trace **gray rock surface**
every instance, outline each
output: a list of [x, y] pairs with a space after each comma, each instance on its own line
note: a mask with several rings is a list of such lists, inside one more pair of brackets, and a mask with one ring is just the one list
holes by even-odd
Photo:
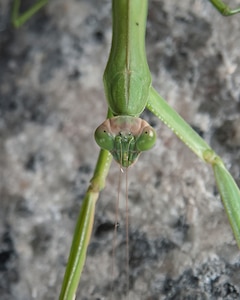
[[[83, 0], [53, 1], [20, 29], [12, 29], [9, 22], [11, 2], [1, 0], [0, 5], [0, 220], [0, 300], [57, 299], [62, 280], [77, 216], [94, 167], [99, 150], [93, 138], [94, 129], [104, 120], [107, 107], [103, 92], [102, 76], [107, 59], [111, 40], [111, 1]], [[130, 227], [129, 299], [165, 299], [240, 299], [240, 255], [216, 188], [211, 168], [203, 163], [155, 117], [147, 112], [142, 115], [157, 129], [158, 141], [154, 149], [141, 155], [140, 160], [128, 171]], [[174, 1], [152, 1], [149, 6], [146, 45], [149, 63], [153, 78], [153, 84], [161, 94], [200, 134], [223, 158], [238, 184], [240, 184], [240, 56], [240, 16], [225, 18], [219, 15], [207, 1], [196, 0]], [[95, 226], [77, 299], [126, 299], [125, 226], [125, 214], [124, 177], [120, 196], [120, 223], [115, 257], [111, 257], [119, 168], [114, 162], [106, 186], [97, 204]], [[110, 273], [114, 263], [115, 274]]]

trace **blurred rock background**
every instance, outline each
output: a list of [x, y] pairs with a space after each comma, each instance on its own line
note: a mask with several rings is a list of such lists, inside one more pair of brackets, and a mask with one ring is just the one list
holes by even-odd
[[[107, 0], [53, 0], [20, 29], [14, 29], [9, 22], [12, 1], [0, 0], [0, 300], [57, 299], [59, 293], [77, 216], [94, 167], [99, 150], [93, 138], [94, 129], [104, 120], [107, 108], [103, 89], [102, 76], [109, 52], [111, 40], [111, 2]], [[218, 194], [211, 169], [197, 158], [159, 120], [146, 112], [142, 115], [157, 129], [158, 141], [154, 149], [141, 155], [139, 162], [129, 169], [130, 257], [129, 299], [229, 299], [240, 299], [240, 256]], [[148, 59], [153, 78], [153, 84], [160, 93], [223, 158], [238, 184], [240, 167], [240, 65], [239, 48], [240, 16], [225, 18], [218, 14], [208, 1], [198, 0], [172, 1], [150, 0], [146, 42]], [[106, 186], [97, 204], [95, 226], [84, 271], [77, 298], [82, 300], [111, 299], [111, 288], [114, 294], [113, 299], [126, 299], [124, 184], [121, 190], [120, 221], [116, 253], [113, 261], [111, 257], [119, 168], [114, 162]], [[31, 5], [31, 1], [24, 1], [22, 11]], [[111, 267], [114, 262], [115, 275], [111, 275]]]

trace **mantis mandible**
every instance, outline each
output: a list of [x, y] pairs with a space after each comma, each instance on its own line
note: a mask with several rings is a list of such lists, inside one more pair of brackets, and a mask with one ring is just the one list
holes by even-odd
[[[220, 158], [214, 154], [214, 153], [205, 142], [200, 139], [183, 121], [161, 98], [148, 82], [148, 101], [145, 100], [143, 107], [145, 106], [171, 127], [176, 134], [203, 160], [210, 163], [213, 167], [218, 185], [224, 201], [235, 236], [239, 245], [239, 221], [238, 216], [233, 214], [239, 210], [239, 192], [229, 173], [226, 170]], [[85, 253], [90, 236], [94, 208], [100, 189], [103, 188], [106, 175], [107, 175], [109, 164], [111, 157], [109, 153], [105, 151], [101, 151], [99, 159], [92, 182], [92, 184], [86, 196], [82, 211], [80, 220], [87, 220], [88, 225], [88, 229], [82, 236], [86, 235], [86, 239], [83, 239], [84, 243], [84, 247], [81, 249], [78, 247], [74, 250], [83, 250], [79, 263], [79, 269], [71, 266], [76, 266], [75, 258], [80, 259], [73, 251], [74, 259], [73, 265], [70, 264], [70, 272], [71, 276], [67, 279], [67, 283], [71, 285], [74, 282], [76, 288], [75, 277], [72, 276], [76, 270], [81, 272], [81, 268], [84, 262]], [[112, 140], [106, 142], [102, 135], [102, 126], [96, 135], [99, 140], [99, 133], [105, 144], [102, 146], [107, 148], [112, 142]], [[113, 76], [112, 64], [109, 61], [110, 69], [110, 80], [108, 80], [108, 73], [106, 68], [105, 81], [109, 82]], [[140, 17], [141, 21], [137, 22], [142, 24], [142, 20], [146, 17], [146, 6], [142, 12], [137, 16]], [[113, 20], [118, 24], [120, 23], [115, 14], [117, 8], [120, 10], [121, 6], [113, 9]], [[121, 14], [123, 15], [130, 11], [125, 7], [124, 11], [124, 1], [121, 2], [122, 7]], [[129, 113], [134, 117], [139, 115], [142, 109]], [[69, 289], [66, 288], [67, 293], [70, 293], [66, 299], [73, 297], [75, 291], [71, 294]], [[144, 73], [145, 78], [149, 77], [149, 72], [146, 67], [143, 73]], [[108, 112], [108, 118], [113, 116], [114, 109]], [[134, 1], [130, 1], [133, 7], [137, 6]], [[112, 104], [112, 100], [109, 96], [108, 99], [109, 103]], [[78, 230], [82, 227], [79, 220], [78, 225], [79, 225]], [[107, 89], [106, 94], [108, 95], [111, 89]], [[74, 242], [79, 242], [75, 235]], [[141, 40], [143, 40], [144, 34], [142, 34]], [[107, 137], [111, 136], [107, 131]], [[118, 5], [116, 1], [112, 4]], [[144, 27], [140, 29], [144, 32]], [[116, 112], [121, 115], [121, 111]], [[117, 32], [112, 35], [116, 36]], [[145, 141], [143, 141], [143, 145], [145, 145]], [[124, 115], [127, 113], [124, 110]], [[134, 26], [131, 24], [130, 28]]]

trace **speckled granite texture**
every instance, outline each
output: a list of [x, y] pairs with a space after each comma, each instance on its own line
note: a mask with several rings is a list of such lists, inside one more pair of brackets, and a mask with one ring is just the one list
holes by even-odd
[[[107, 107], [103, 92], [102, 76], [107, 59], [111, 40], [111, 4], [109, 0], [63, 0], [53, 1], [18, 31], [10, 27], [9, 18], [11, 1], [0, 0], [0, 224], [0, 300], [57, 300], [63, 276], [76, 219], [96, 161], [98, 148], [93, 138], [94, 129], [104, 120]], [[211, 169], [197, 158], [159, 121], [149, 113], [144, 113], [144, 117], [157, 129], [158, 141], [153, 150], [142, 155], [136, 165], [129, 169], [130, 257], [129, 300], [209, 299], [240, 299], [240, 254], [233, 237], [218, 194]], [[238, 184], [240, 168], [240, 16], [222, 18], [207, 1], [196, 0], [174, 1], [150, 1], [146, 40], [148, 59], [153, 78], [153, 84], [161, 94], [211, 145], [223, 158]], [[77, 298], [83, 300], [126, 299], [125, 235], [124, 218], [124, 186], [121, 191], [120, 222], [116, 253], [114, 260], [115, 276], [111, 276], [111, 254], [119, 169], [114, 162], [106, 186], [97, 204], [95, 226], [83, 275]], [[111, 299], [111, 285], [114, 295]]]

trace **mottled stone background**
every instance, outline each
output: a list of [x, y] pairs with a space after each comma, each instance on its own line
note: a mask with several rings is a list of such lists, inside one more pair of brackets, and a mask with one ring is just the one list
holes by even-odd
[[[10, 9], [13, 1], [0, 0], [0, 219], [0, 300], [57, 299], [63, 276], [76, 219], [96, 161], [99, 150], [93, 138], [94, 129], [104, 120], [107, 108], [102, 83], [102, 76], [109, 52], [111, 37], [111, 4], [109, 0], [54, 0], [20, 29], [12, 29], [10, 22]], [[155, 126], [158, 136], [158, 141], [154, 149], [142, 155], [137, 164], [129, 170], [130, 250], [130, 262], [129, 299], [153, 300], [158, 299], [240, 299], [240, 254], [235, 242], [216, 188], [211, 168], [203, 163], [194, 155], [159, 121], [149, 113], [144, 113], [144, 117]], [[151, 0], [149, 4], [146, 45], [154, 85], [161, 94], [197, 131], [223, 158], [238, 184], [240, 168], [240, 15], [230, 18], [221, 17], [207, 0], [166, 1]], [[111, 285], [114, 295], [112, 299], [126, 299], [126, 288], [124, 186], [121, 191], [120, 222], [116, 253], [114, 258], [115, 276], [111, 274], [112, 259], [111, 254], [119, 169], [114, 162], [106, 186], [97, 204], [95, 225], [88, 256], [77, 298], [82, 300], [111, 299]], [[31, 1], [24, 1], [26, 7]]]

